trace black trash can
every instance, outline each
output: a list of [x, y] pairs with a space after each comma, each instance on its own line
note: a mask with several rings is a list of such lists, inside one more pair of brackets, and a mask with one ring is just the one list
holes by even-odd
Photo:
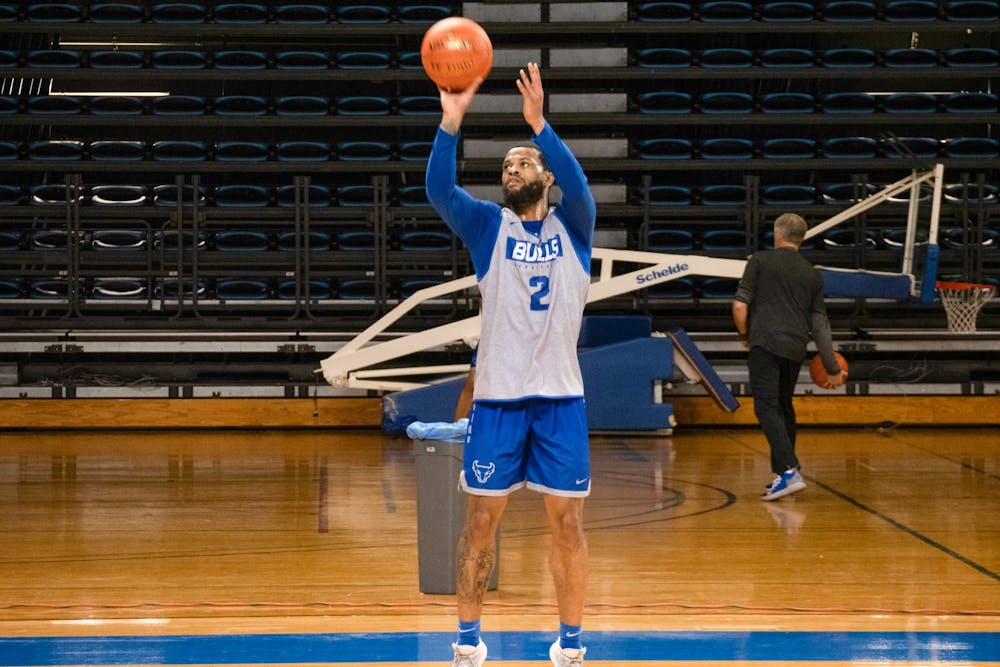
[[[456, 567], [458, 544], [463, 529], [466, 509], [466, 495], [459, 487], [459, 476], [462, 469], [463, 444], [443, 441], [414, 439], [413, 443], [416, 462], [418, 531], [419, 592], [431, 594], [456, 594]], [[497, 590], [499, 574], [499, 529], [496, 544], [497, 561], [488, 583], [488, 590]]]

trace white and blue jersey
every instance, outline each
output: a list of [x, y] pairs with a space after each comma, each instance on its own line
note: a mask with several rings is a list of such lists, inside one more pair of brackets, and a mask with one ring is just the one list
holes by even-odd
[[[427, 168], [427, 193], [431, 204], [470, 250], [483, 301], [472, 417], [466, 447], [466, 469], [463, 482], [467, 489], [483, 493], [505, 493], [524, 484], [548, 492], [582, 495], [589, 489], [589, 464], [582, 382], [576, 347], [590, 280], [591, 251], [596, 208], [585, 177], [574, 156], [548, 124], [534, 139], [564, 196], [540, 221], [522, 221], [516, 213], [493, 202], [476, 199], [456, 183], [456, 156], [458, 137], [438, 129]], [[559, 459], [567, 469], [557, 477], [541, 475], [534, 479], [529, 471], [537, 467], [529, 450], [540, 440], [554, 449], [545, 458]], [[555, 419], [548, 434], [539, 438], [532, 424], [538, 401], [555, 401], [546, 408], [547, 419]], [[518, 419], [490, 417], [490, 429], [476, 428], [478, 410], [480, 425], [486, 421], [485, 411], [505, 408]], [[497, 449], [504, 446], [527, 451], [526, 457], [512, 459], [505, 466]], [[569, 410], [566, 420], [559, 420], [560, 410]]]

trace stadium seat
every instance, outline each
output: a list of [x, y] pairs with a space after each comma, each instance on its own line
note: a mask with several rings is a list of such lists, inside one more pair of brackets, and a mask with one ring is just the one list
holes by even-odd
[[91, 68], [98, 69], [141, 69], [145, 64], [145, 56], [141, 51], [127, 50], [99, 50], [90, 52], [88, 59], [88, 63]]
[[421, 141], [415, 142], [405, 142], [399, 145], [399, 156], [400, 160], [424, 160], [428, 158], [431, 150], [431, 142]]
[[764, 94], [760, 99], [760, 108], [762, 112], [774, 114], [791, 114], [814, 113], [815, 101], [811, 94], [800, 92], [780, 92]]
[[995, 0], [954, 0], [945, 3], [945, 18], [950, 21], [996, 22], [1000, 17], [1000, 4]]
[[5, 23], [12, 23], [18, 20], [19, 7], [17, 4], [9, 3], [0, 4], [0, 22]]
[[699, 5], [697, 11], [697, 18], [703, 22], [739, 23], [752, 21], [754, 17], [753, 3], [736, 0], [714, 0], [708, 2], [704, 2]]
[[189, 50], [159, 50], [153, 52], [150, 61], [151, 66], [156, 69], [175, 69], [179, 70], [200, 69], [204, 69], [207, 64], [207, 57], [204, 52]]
[[877, 63], [877, 55], [874, 50], [863, 48], [832, 48], [824, 51], [820, 54], [819, 61], [824, 67], [832, 68], [845, 67], [854, 68], [867, 67], [874, 67]]
[[972, 205], [984, 204], [985, 205], [992, 205], [998, 203], [998, 186], [990, 184], [984, 184], [981, 192], [977, 185], [973, 183], [965, 184], [958, 183], [945, 185], [943, 192], [944, 200], [951, 203], [960, 203], [964, 201]]
[[154, 141], [151, 148], [151, 156], [154, 161], [169, 161], [188, 162], [203, 161], [208, 158], [209, 146], [206, 142], [198, 141], [173, 140]]
[[0, 183], [0, 206], [15, 206], [21, 203], [22, 192], [19, 186], [7, 183]]
[[249, 95], [223, 95], [215, 98], [212, 107], [214, 114], [229, 116], [261, 116], [267, 114], [268, 101], [266, 97]]
[[767, 185], [761, 188], [761, 201], [767, 205], [794, 206], [804, 206], [816, 204], [817, 193], [815, 187], [811, 185], [796, 184]]
[[713, 230], [708, 230], [702, 233], [701, 248], [708, 252], [725, 252], [740, 251], [746, 249], [746, 235], [742, 230], [730, 229], [715, 229]]
[[889, 22], [932, 22], [939, 19], [938, 4], [932, 0], [889, 0], [882, 9], [883, 19]]
[[213, 192], [213, 199], [216, 206], [230, 208], [245, 208], [266, 207], [270, 202], [270, 188], [264, 185], [250, 184], [230, 184], [216, 187]]
[[694, 60], [691, 50], [676, 48], [647, 48], [639, 50], [636, 56], [636, 63], [639, 67], [648, 68], [672, 68], [677, 69], [690, 67]]
[[13, 96], [0, 96], [0, 115], [12, 115], [18, 113], [19, 107], [19, 101], [17, 97]]
[[450, 232], [431, 230], [415, 230], [402, 232], [399, 237], [399, 244], [400, 250], [407, 251], [446, 251], [451, 249], [452, 245], [453, 236]]
[[89, 7], [88, 17], [91, 22], [98, 23], [131, 24], [141, 23], [144, 18], [144, 11], [141, 3], [121, 2], [112, 2], [108, 3], [95, 3]]
[[[747, 196], [746, 187], [742, 185], [717, 184], [703, 186], [700, 190], [700, 197], [702, 204], [709, 206], [738, 206], [746, 203]], [[704, 246], [704, 234], [703, 236], [703, 248]]]
[[330, 98], [318, 96], [297, 96], [283, 96], [275, 99], [275, 113], [279, 116], [324, 116], [330, 114]]
[[[329, 207], [333, 202], [333, 197], [329, 187], [315, 184], [310, 184], [308, 190], [303, 192], [303, 196], [308, 196], [308, 207]], [[295, 207], [295, 195], [296, 189], [294, 185], [278, 186], [275, 190], [275, 203], [281, 207]], [[329, 235], [324, 235], [326, 239], [326, 245], [329, 246]], [[321, 239], [314, 237], [312, 240], [319, 243]]]
[[51, 23], [64, 23], [79, 22], [83, 20], [83, 7], [75, 4], [50, 2], [27, 3], [24, 11], [25, 19], [30, 22]]
[[765, 158], [788, 158], [807, 159], [816, 157], [818, 148], [816, 142], [812, 139], [800, 137], [770, 138], [761, 143], [761, 155]]
[[809, 22], [815, 19], [815, 9], [812, 2], [779, 0], [780, 1], [765, 1], [759, 5], [758, 12], [761, 20], [767, 22]]
[[754, 61], [754, 57], [753, 52], [747, 49], [731, 48], [715, 48], [703, 50], [699, 52], [697, 60], [699, 66], [706, 68], [748, 68], [752, 66]]
[[[196, 202], [195, 197], [195, 188], [191, 185], [184, 185], [180, 190], [174, 184], [161, 184], [153, 187], [153, 200], [155, 205], [165, 207], [177, 207], [179, 198], [182, 206], [191, 206]], [[197, 193], [197, 202], [198, 206], [205, 206], [207, 203], [206, 188], [200, 187]]]
[[399, 205], [406, 207], [414, 207], [429, 206], [425, 186], [421, 185], [400, 186], [397, 192]]
[[0, 143], [0, 161], [17, 160], [20, 156], [20, 146], [19, 142], [11, 140], [2, 140]]
[[24, 241], [24, 235], [21, 231], [13, 229], [0, 229], [0, 251], [16, 251], [22, 249]]
[[420, 51], [408, 51], [406, 52], [402, 52], [397, 55], [397, 64], [400, 69], [423, 69]]
[[[310, 252], [319, 251], [325, 252], [332, 249], [332, 239], [330, 234], [326, 232], [314, 230], [310, 230], [308, 236], [308, 243]], [[297, 234], [293, 232], [280, 232], [277, 237], [276, 246], [278, 250], [287, 251], [294, 251], [296, 247]], [[299, 241], [299, 246], [304, 249], [307, 238], [304, 234]], [[283, 197], [279, 193], [278, 198]]]
[[33, 96], [28, 99], [26, 109], [29, 114], [40, 115], [72, 115], [81, 114], [84, 109], [84, 103], [80, 98], [73, 96], [54, 96], [42, 95], [40, 96]]
[[750, 159], [754, 157], [754, 146], [752, 140], [741, 138], [714, 138], [702, 141], [700, 145], [700, 156], [705, 159]]
[[331, 146], [329, 142], [313, 141], [280, 141], [275, 146], [275, 158], [279, 161], [307, 161], [311, 162], [326, 161], [331, 160]]
[[91, 204], [97, 206], [143, 206], [149, 202], [148, 192], [146, 186], [114, 184], [116, 185], [96, 185], [91, 187]]
[[215, 52], [212, 57], [212, 61], [215, 68], [220, 69], [246, 69], [257, 70], [266, 69], [268, 65], [268, 56], [266, 52], [254, 50], [224, 50]]
[[886, 113], [936, 113], [940, 107], [937, 99], [932, 93], [904, 92], [883, 96], [881, 105]]
[[246, 230], [223, 230], [215, 233], [213, 237], [215, 249], [224, 252], [261, 252], [270, 250], [272, 243], [269, 235], [266, 231]]
[[30, 249], [39, 251], [62, 250], [68, 246], [69, 242], [69, 235], [65, 230], [59, 229], [42, 229], [33, 231], [29, 234], [29, 245]]
[[341, 69], [388, 69], [391, 64], [391, 58], [389, 52], [357, 51], [348, 51], [337, 54], [335, 58], [337, 67]]
[[5, 277], [0, 279], [0, 299], [15, 299], [22, 298], [24, 294], [23, 280], [16, 278]]
[[777, 48], [773, 49], [766, 49], [760, 52], [759, 60], [762, 67], [771, 68], [808, 68], [814, 66], [816, 58], [814, 52], [808, 49], [794, 48]]
[[963, 92], [953, 93], [947, 96], [943, 104], [944, 109], [948, 112], [957, 113], [995, 113], [997, 109], [998, 96], [994, 93], [968, 91], [970, 92]]
[[870, 159], [877, 157], [878, 144], [875, 139], [863, 136], [848, 136], [846, 137], [835, 137], [827, 139], [822, 142], [824, 155], [828, 158]]
[[639, 4], [636, 10], [636, 19], [641, 22], [689, 22], [693, 17], [691, 4], [687, 2], [648, 2]]
[[654, 185], [649, 188], [649, 204], [653, 206], [682, 206], [691, 205], [694, 200], [694, 193], [690, 187], [681, 185]]
[[876, 4], [867, 0], [832, 0], [823, 3], [820, 12], [824, 21], [835, 22], [845, 22], [858, 23], [876, 21], [878, 14], [878, 10]]
[[270, 145], [264, 142], [236, 141], [223, 141], [215, 144], [214, 151], [214, 159], [218, 161], [235, 162], [255, 162], [266, 161], [270, 156]]
[[275, 8], [275, 22], [281, 24], [325, 24], [331, 20], [329, 4], [291, 4], [279, 3]]
[[186, 300], [190, 300], [196, 298], [203, 300], [210, 297], [211, 293], [206, 280], [198, 280], [196, 283], [188, 279], [166, 278], [158, 280], [154, 289], [154, 297], [158, 299], [175, 299], [182, 297]]
[[12, 49], [0, 49], [0, 68], [14, 68], [19, 66], [21, 60], [19, 52]]
[[144, 114], [146, 107], [143, 98], [136, 96], [97, 96], [90, 98], [89, 112], [94, 115], [114, 115], [131, 116]]
[[890, 158], [934, 158], [938, 156], [942, 145], [935, 137], [896, 137], [892, 139], [883, 139], [881, 143], [884, 155]]
[[700, 280], [699, 287], [700, 296], [705, 299], [724, 299], [731, 300], [735, 295], [740, 282], [739, 279], [733, 278], [704, 277]]
[[933, 49], [923, 48], [902, 48], [900, 49], [892, 49], [886, 50], [883, 54], [883, 62], [886, 67], [899, 68], [933, 68], [939, 66], [939, 57], [937, 51]]
[[336, 12], [336, 20], [340, 23], [389, 23], [392, 17], [390, 7], [374, 5], [338, 5]]
[[337, 109], [340, 114], [345, 115], [389, 115], [391, 108], [391, 103], [389, 97], [375, 96], [348, 96], [337, 99]]
[[96, 277], [93, 282], [91, 295], [96, 299], [112, 299], [139, 300], [146, 299], [148, 295], [148, 288], [145, 280], [137, 277]]
[[165, 251], [176, 251], [180, 241], [185, 249], [191, 249], [196, 247], [199, 249], [204, 249], [208, 247], [208, 235], [200, 230], [197, 236], [190, 230], [185, 230], [180, 236], [176, 230], [168, 229], [157, 232], [154, 237], [154, 243], [156, 247]]
[[[903, 228], [882, 229], [880, 239], [883, 246], [892, 251], [901, 252], [905, 249], [905, 242], [907, 230]], [[914, 238], [915, 245], [926, 245], [928, 238], [927, 233], [919, 230], [916, 230]]]
[[204, 23], [207, 17], [207, 13], [204, 5], [193, 3], [157, 3], [152, 6], [151, 13], [151, 19], [153, 23], [172, 24], [197, 24]]
[[69, 285], [67, 279], [62, 277], [55, 277], [51, 278], [40, 278], [31, 280], [29, 286], [29, 297], [35, 299], [64, 299], [68, 297], [69, 289]]
[[995, 68], [1000, 66], [1000, 53], [997, 49], [991, 48], [967, 48], [963, 47], [946, 50], [943, 55], [945, 65], [951, 67], [970, 67]]
[[[925, 183], [920, 185], [917, 192], [917, 202], [928, 202], [932, 197], [933, 189]], [[899, 193], [886, 198], [886, 201], [896, 203], [907, 203], [911, 200], [912, 193], [909, 188]]]
[[297, 69], [310, 70], [328, 69], [330, 64], [330, 58], [328, 53], [319, 51], [280, 51], [275, 56], [275, 68], [285, 70], [293, 70]]
[[244, 300], [267, 300], [270, 296], [271, 291], [268, 279], [241, 277], [227, 277], [218, 279], [215, 290], [216, 298], [221, 301]]
[[[299, 294], [300, 298], [312, 300], [327, 300], [333, 297], [333, 292], [329, 280], [313, 278], [298, 286]], [[279, 281], [274, 295], [279, 299], [284, 300], [295, 300], [297, 285], [296, 280], [290, 279], [286, 279]]]
[[27, 52], [25, 59], [25, 63], [28, 67], [37, 68], [58, 68], [65, 69], [80, 68], [82, 61], [81, 53], [79, 51], [63, 49], [34, 49]]
[[823, 203], [831, 205], [850, 205], [876, 193], [879, 189], [873, 184], [867, 183], [863, 183], [843, 182], [845, 183], [833, 183], [822, 186], [820, 190]]
[[977, 245], [984, 250], [996, 250], [1000, 245], [1000, 237], [996, 231], [991, 229], [983, 229], [982, 239], [978, 240], [975, 236], [969, 237], [966, 234], [966, 230], [960, 227], [943, 230], [941, 237], [942, 245], [947, 248], [961, 249], [967, 247], [973, 247]]
[[636, 98], [639, 112], [645, 114], [686, 114], [692, 112], [692, 97], [689, 93], [670, 91], [657, 91], [659, 92], [642, 93]]
[[264, 4], [254, 3], [226, 3], [216, 5], [212, 12], [212, 19], [219, 24], [262, 24], [268, 21], [268, 10]]
[[401, 3], [398, 9], [398, 20], [402, 23], [433, 23], [451, 15], [451, 8], [447, 5], [415, 4]]
[[376, 285], [374, 280], [364, 278], [359, 279], [345, 279], [340, 281], [338, 289], [338, 294], [341, 299], [350, 300], [371, 300], [375, 298], [376, 292]]
[[30, 142], [28, 146], [27, 157], [32, 160], [82, 160], [84, 153], [84, 142], [75, 140], [60, 140], [48, 139]]
[[440, 115], [441, 111], [440, 96], [403, 96], [398, 99], [398, 110], [401, 115]]
[[340, 160], [362, 160], [383, 161], [391, 159], [392, 155], [392, 145], [386, 142], [370, 141], [348, 141], [337, 144], [337, 155]]
[[[65, 205], [69, 199], [68, 191], [65, 185], [56, 183], [57, 184], [45, 184], [30, 186], [28, 191], [29, 195], [29, 202], [34, 205]], [[84, 199], [85, 193], [83, 188], [81, 188], [77, 197], [77, 202], [82, 203]]]
[[95, 250], [102, 251], [133, 251], [142, 250], [148, 247], [150, 240], [146, 231], [137, 229], [98, 229], [90, 234], [90, 247]]
[[825, 113], [841, 113], [862, 114], [873, 113], [877, 106], [875, 97], [867, 93], [859, 92], [838, 92], [824, 95], [819, 103], [818, 108]]
[[337, 200], [339, 205], [347, 207], [366, 206], [372, 206], [374, 202], [374, 191], [372, 185], [347, 185], [337, 187]]
[[855, 250], [863, 247], [870, 250], [877, 248], [878, 244], [879, 234], [876, 230], [866, 230], [863, 237], [859, 238], [856, 230], [848, 228], [834, 228], [824, 233], [822, 237], [822, 246], [829, 250]]
[[375, 237], [372, 231], [351, 230], [338, 233], [337, 238], [337, 246], [340, 250], [351, 251], [361, 251], [374, 249], [375, 243]]
[[688, 230], [678, 229], [651, 229], [647, 236], [647, 249], [652, 252], [673, 253], [681, 253], [691, 251], [695, 249], [695, 243], [694, 234]]
[[994, 159], [1000, 156], [1000, 141], [992, 137], [956, 137], [944, 139], [942, 143], [945, 155], [950, 158], [983, 159]]
[[693, 144], [690, 140], [681, 138], [655, 138], [640, 140], [636, 147], [637, 156], [641, 159], [684, 159], [691, 158], [694, 152]]
[[702, 113], [711, 114], [745, 114], [753, 112], [754, 102], [752, 95], [739, 92], [711, 92], [700, 95], [698, 107]]

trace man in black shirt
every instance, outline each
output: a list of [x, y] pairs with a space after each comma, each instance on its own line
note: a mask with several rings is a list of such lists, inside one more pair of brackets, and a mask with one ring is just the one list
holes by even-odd
[[792, 399], [808, 341], [814, 340], [828, 373], [825, 389], [840, 387], [846, 380], [846, 374], [835, 360], [831, 332], [825, 309], [823, 279], [821, 274], [798, 250], [808, 229], [805, 220], [797, 214], [785, 213], [774, 221], [774, 249], [756, 253], [749, 259], [732, 305], [733, 319], [744, 347], [748, 348], [749, 385], [754, 399], [755, 414], [769, 444], [772, 470], [776, 476], [761, 495], [763, 500], [774, 500], [806, 488], [795, 452], [796, 421]]

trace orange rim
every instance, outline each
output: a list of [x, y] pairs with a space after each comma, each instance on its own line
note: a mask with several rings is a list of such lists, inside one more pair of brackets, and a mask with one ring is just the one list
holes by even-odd
[[977, 289], [994, 290], [997, 288], [992, 285], [971, 283], [952, 281], [935, 281], [936, 288], [940, 290], [958, 290]]

